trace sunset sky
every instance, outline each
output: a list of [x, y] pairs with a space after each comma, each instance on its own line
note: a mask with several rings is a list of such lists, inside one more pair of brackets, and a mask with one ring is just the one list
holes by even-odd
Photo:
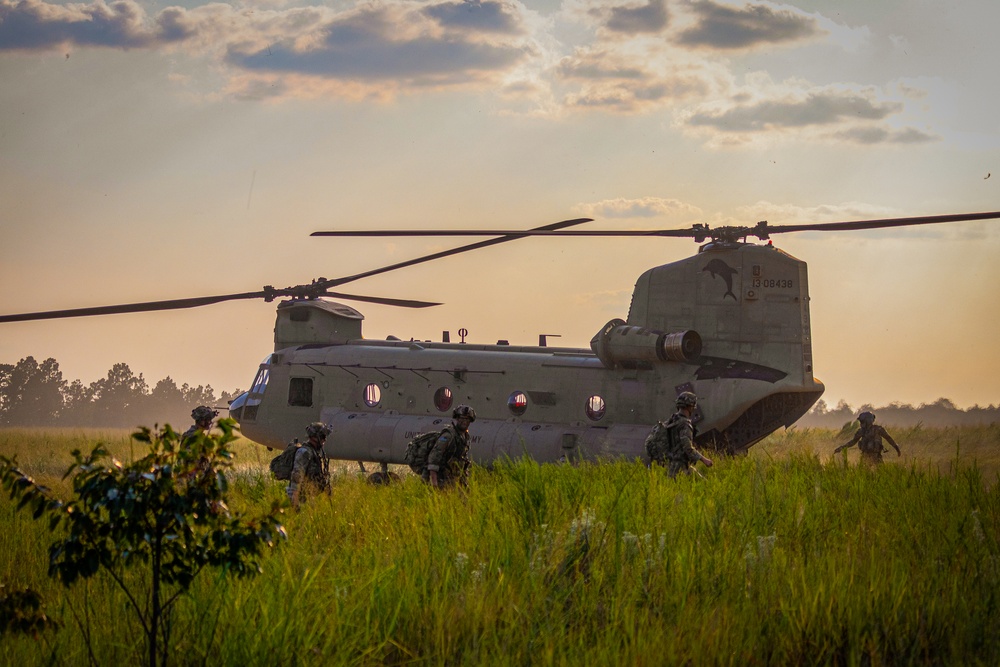
[[[647, 2], [548, 1], [216, 2], [57, 2], [0, 0], [0, 314], [254, 291], [353, 274], [469, 241], [309, 238], [313, 230], [443, 227], [525, 229], [583, 215], [596, 219], [580, 229], [672, 229], [694, 224], [783, 224], [1000, 210], [1000, 3], [993, 0], [798, 0], [791, 3], [670, 0]], [[774, 244], [809, 263], [816, 375], [827, 385], [827, 403], [926, 403], [945, 396], [961, 406], [1000, 404], [1000, 220], [889, 230], [781, 235]], [[344, 292], [447, 302], [422, 312], [351, 302], [366, 315], [365, 336], [434, 339], [465, 326], [472, 342], [536, 343], [539, 333], [562, 335], [554, 344], [584, 347], [606, 321], [627, 315], [634, 280], [646, 269], [695, 253], [696, 243], [686, 240], [537, 239], [519, 241], [344, 285]], [[242, 301], [181, 311], [0, 324], [0, 363], [55, 357], [67, 380], [94, 381], [123, 361], [152, 384], [164, 377], [223, 390], [246, 388], [272, 344], [274, 303]]]

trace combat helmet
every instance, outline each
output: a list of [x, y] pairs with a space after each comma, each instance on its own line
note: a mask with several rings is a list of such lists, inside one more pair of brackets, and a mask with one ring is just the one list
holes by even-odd
[[213, 419], [219, 415], [219, 412], [207, 406], [198, 406], [192, 411], [191, 416], [195, 422], [208, 421]]
[[325, 439], [330, 434], [331, 430], [329, 426], [321, 422], [313, 422], [306, 427], [306, 434], [310, 437], [316, 437], [320, 439]]
[[875, 414], [869, 411], [862, 411], [858, 416], [858, 421], [862, 423], [873, 424], [875, 420]]
[[459, 405], [453, 412], [453, 419], [457, 419], [461, 417], [466, 417], [473, 423], [476, 419], [476, 413], [472, 407], [465, 405]]
[[677, 396], [676, 401], [676, 405], [678, 408], [685, 407], [693, 408], [697, 406], [697, 395], [689, 391], [684, 391]]

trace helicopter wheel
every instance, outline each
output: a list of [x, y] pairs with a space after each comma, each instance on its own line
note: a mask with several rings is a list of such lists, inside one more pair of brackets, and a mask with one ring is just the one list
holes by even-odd
[[378, 471], [369, 475], [367, 479], [369, 483], [378, 486], [382, 486], [399, 481], [400, 477], [395, 473]]

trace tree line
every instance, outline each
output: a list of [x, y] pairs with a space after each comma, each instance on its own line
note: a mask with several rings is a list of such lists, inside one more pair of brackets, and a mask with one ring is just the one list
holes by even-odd
[[958, 407], [949, 399], [941, 398], [932, 403], [915, 406], [909, 404], [895, 403], [880, 407], [875, 407], [871, 404], [865, 404], [855, 409], [844, 401], [840, 401], [836, 407], [832, 408], [821, 398], [808, 413], [797, 421], [796, 425], [803, 428], [840, 428], [856, 419], [858, 414], [863, 411], [871, 411], [876, 415], [877, 423], [906, 427], [914, 427], [920, 425], [928, 427], [973, 426], [1000, 423], [1000, 406], [991, 405], [984, 407], [977, 405], [964, 410]]
[[159, 381], [151, 388], [141, 373], [136, 375], [126, 363], [115, 363], [105, 377], [86, 385], [80, 380], [66, 381], [56, 359], [49, 358], [39, 363], [30, 355], [15, 364], [0, 364], [0, 426], [17, 427], [47, 426], [100, 427], [130, 428], [140, 424], [170, 424], [183, 430], [190, 419], [190, 410], [200, 405], [224, 407], [241, 392], [224, 392], [217, 397], [211, 385], [190, 386], [186, 383], [179, 385], [169, 376]]

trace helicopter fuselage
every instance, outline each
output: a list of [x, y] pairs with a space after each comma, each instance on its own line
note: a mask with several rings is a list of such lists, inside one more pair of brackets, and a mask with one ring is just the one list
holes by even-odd
[[235, 400], [230, 410], [248, 439], [276, 448], [301, 435], [307, 422], [322, 421], [332, 426], [326, 454], [335, 459], [402, 463], [407, 442], [417, 433], [440, 429], [451, 421], [451, 411], [461, 403], [474, 407], [478, 417], [472, 428], [471, 458], [484, 465], [500, 458], [527, 455], [541, 462], [645, 456], [644, 441], [653, 423], [670, 417], [679, 391], [694, 391], [700, 398], [695, 419], [702, 447], [739, 453], [778, 428], [791, 425], [813, 405], [824, 389], [812, 374], [806, 264], [767, 244], [707, 244], [697, 256], [651, 269], [637, 280], [628, 320], [611, 320], [594, 335], [590, 349], [365, 339], [361, 336], [361, 314], [348, 306], [318, 299], [296, 299], [279, 304], [275, 333], [275, 352], [263, 362], [250, 391]]

